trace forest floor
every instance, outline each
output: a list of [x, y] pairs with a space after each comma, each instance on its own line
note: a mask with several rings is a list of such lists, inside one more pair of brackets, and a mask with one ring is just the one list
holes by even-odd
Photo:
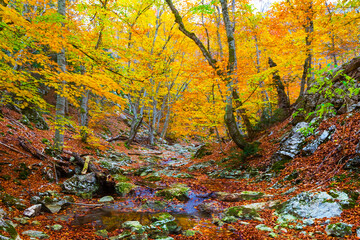
[[[214, 224], [214, 219], [220, 215], [226, 208], [260, 202], [264, 202], [264, 198], [236, 201], [220, 201], [211, 196], [215, 192], [239, 193], [243, 191], [255, 191], [264, 193], [269, 198], [265, 200], [279, 200], [283, 202], [304, 191], [312, 191], [347, 190], [360, 192], [360, 178], [358, 173], [343, 170], [347, 157], [354, 155], [356, 146], [359, 142], [360, 114], [354, 113], [350, 115], [340, 115], [320, 124], [319, 130], [326, 129], [333, 125], [338, 129], [330, 141], [325, 143], [311, 156], [300, 156], [272, 171], [270, 178], [266, 179], [272, 156], [278, 149], [281, 138], [292, 127], [287, 120], [259, 133], [257, 141], [260, 142], [259, 151], [256, 155], [243, 160], [239, 151], [232, 142], [210, 144], [210, 154], [200, 158], [193, 158], [198, 143], [176, 143], [176, 147], [160, 143], [154, 150], [138, 143], [128, 150], [122, 141], [110, 143], [104, 141], [102, 152], [111, 147], [113, 151], [125, 153], [131, 157], [132, 163], [123, 167], [124, 173], [129, 182], [138, 186], [123, 198], [115, 194], [113, 202], [99, 205], [99, 199], [103, 196], [96, 196], [90, 199], [85, 199], [72, 195], [78, 205], [71, 205], [55, 214], [43, 212], [39, 215], [22, 222], [15, 219], [22, 217], [23, 211], [15, 208], [6, 206], [4, 202], [0, 202], [0, 207], [8, 213], [7, 218], [13, 220], [19, 234], [27, 230], [37, 230], [48, 234], [51, 239], [107, 239], [95, 233], [101, 229], [106, 229], [109, 237], [118, 235], [124, 231], [120, 225], [126, 221], [138, 221], [144, 225], [150, 223], [152, 214], [159, 211], [148, 203], [165, 202], [162, 211], [171, 213], [183, 230], [191, 229], [198, 232], [193, 236], [169, 234], [175, 239], [271, 239], [268, 233], [255, 228], [259, 223], [272, 227], [277, 225], [273, 208], [260, 211], [260, 218], [255, 220], [238, 221], [233, 223]], [[56, 183], [46, 179], [42, 171], [44, 166], [51, 165], [48, 160], [40, 160], [31, 156], [19, 146], [18, 137], [22, 136], [28, 139], [35, 148], [42, 150], [46, 148], [45, 139], [52, 139], [53, 130], [43, 130], [31, 129], [18, 122], [21, 116], [14, 111], [3, 109], [4, 116], [0, 122], [0, 191], [21, 199], [26, 206], [31, 207], [30, 198], [48, 190], [58, 191], [63, 197], [61, 183], [67, 179], [62, 178]], [[312, 234], [302, 235], [294, 228], [282, 228], [276, 231], [277, 239], [332, 239], [325, 232], [326, 226], [321, 223], [327, 219], [323, 219], [310, 226], [306, 226], [301, 230]], [[344, 222], [353, 225], [353, 235], [345, 239], [357, 239], [355, 232], [360, 225], [360, 201], [358, 200], [354, 208], [342, 211], [341, 216], [330, 219], [331, 223]], [[188, 200], [168, 199], [158, 196], [155, 192], [180, 182], [190, 188]], [[96, 150], [76, 139], [71, 132], [66, 132], [66, 149], [81, 154], [89, 154], [97, 158]], [[109, 133], [116, 133], [120, 129], [126, 130], [125, 124], [115, 118], [110, 117], [98, 123], [98, 131], [104, 131], [104, 125]], [[136, 169], [149, 169], [151, 165], [152, 173], [159, 172], [159, 181], [150, 181], [147, 174], [135, 174]], [[210, 203], [213, 208], [211, 213], [200, 212], [198, 206], [203, 203]], [[300, 175], [296, 178], [284, 182], [284, 178], [296, 170]], [[233, 169], [239, 170], [244, 177], [230, 177]], [[20, 176], [22, 166], [26, 166], [28, 173], [26, 178]], [[60, 224], [63, 228], [59, 232], [50, 228], [55, 224]], [[195, 164], [205, 163], [202, 167], [191, 169]], [[280, 180], [283, 184], [281, 188], [274, 187]], [[22, 234], [21, 239], [31, 239]], [[295, 190], [287, 194], [283, 194], [291, 189]]]

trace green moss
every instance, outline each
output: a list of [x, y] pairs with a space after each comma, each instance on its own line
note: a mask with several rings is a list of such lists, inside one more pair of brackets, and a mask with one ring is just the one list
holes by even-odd
[[161, 196], [166, 198], [167, 199], [171, 199], [175, 198], [181, 201], [184, 201], [189, 199], [189, 198], [188, 194], [190, 189], [185, 185], [181, 184], [175, 184], [170, 187], [170, 188], [158, 191], [156, 194], [156, 196]]
[[117, 183], [115, 187], [116, 193], [121, 196], [124, 197], [129, 193], [135, 188], [135, 185], [132, 184], [127, 182], [119, 182], [121, 183]]
[[17, 167], [15, 171], [19, 172], [19, 176], [18, 178], [22, 180], [26, 180], [28, 177], [30, 173], [30, 169], [27, 167], [25, 163], [20, 163], [19, 167], [18, 168]]
[[129, 178], [121, 174], [115, 174], [117, 175], [113, 175], [113, 177], [116, 181], [121, 182], [125, 182], [129, 180]]
[[291, 158], [286, 158], [282, 160], [276, 162], [272, 165], [271, 170], [277, 173], [284, 169], [285, 169], [285, 165], [291, 161]]

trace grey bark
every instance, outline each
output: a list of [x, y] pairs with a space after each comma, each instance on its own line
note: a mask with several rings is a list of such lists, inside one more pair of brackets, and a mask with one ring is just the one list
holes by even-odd
[[234, 113], [232, 102], [233, 98], [233, 76], [236, 64], [235, 40], [233, 34], [234, 29], [233, 28], [229, 17], [227, 5], [227, 0], [220, 0], [222, 9], [222, 13], [226, 29], [228, 46], [229, 52], [228, 60], [229, 62], [228, 66], [227, 73], [223, 72], [218, 66], [216, 60], [212, 58], [211, 54], [209, 52], [200, 40], [194, 33], [190, 32], [186, 29], [181, 17], [178, 11], [173, 4], [171, 0], [166, 0], [166, 2], [170, 8], [175, 18], [175, 22], [179, 24], [179, 30], [185, 34], [189, 38], [194, 41], [210, 65], [216, 72], [220, 77], [225, 78], [228, 82], [228, 92], [227, 103], [225, 111], [225, 122], [230, 135], [232, 139], [237, 145], [239, 148], [244, 149], [248, 144], [243, 137], [240, 132], [237, 125]]
[[[311, 48], [312, 40], [312, 34], [314, 31], [314, 25], [312, 17], [307, 16], [307, 19], [308, 23], [304, 26], [306, 35], [305, 39], [306, 49], [306, 58], [303, 67], [303, 72], [301, 80], [300, 95], [300, 97], [304, 95], [305, 91], [305, 86], [310, 84], [311, 75], [312, 59], [312, 52]], [[312, 2], [311, 2], [308, 9], [309, 12], [313, 10], [313, 6]]]
[[[56, 105], [56, 114], [55, 118], [56, 126], [54, 140], [54, 146], [55, 150], [61, 152], [63, 148], [64, 142], [64, 130], [65, 132], [64, 126], [65, 110], [66, 98], [62, 96], [59, 94], [57, 94]], [[62, 72], [66, 72], [66, 66], [65, 49], [63, 48], [60, 53], [57, 54], [57, 62], [60, 68], [61, 73]], [[58, 13], [62, 15], [65, 19], [66, 15], [66, 0], [58, 0]], [[65, 85], [65, 81], [62, 81], [61, 85], [59, 89], [59, 93], [63, 91]]]
[[[281, 80], [278, 70], [275, 70], [273, 73], [273, 83], [275, 86], [277, 91], [278, 97], [278, 108], [282, 109], [285, 112], [283, 113], [288, 113], [290, 109], [290, 101], [287, 94], [286, 93], [285, 88]], [[269, 63], [270, 68], [273, 68], [277, 66], [277, 64], [269, 57], [268, 61]]]

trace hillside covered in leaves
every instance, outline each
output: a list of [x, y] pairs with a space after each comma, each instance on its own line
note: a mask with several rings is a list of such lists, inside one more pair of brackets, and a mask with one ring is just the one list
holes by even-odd
[[360, 239], [360, 108], [359, 1], [333, 1], [315, 0], [260, 2], [241, 0], [196, 1], [148, 0], [135, 1], [109, 0], [90, 1], [42, 0], [0, 0], [0, 239], [239, 239]]

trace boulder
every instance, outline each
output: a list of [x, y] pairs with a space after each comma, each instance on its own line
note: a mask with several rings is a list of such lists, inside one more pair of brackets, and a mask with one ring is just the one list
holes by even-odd
[[91, 196], [92, 194], [96, 193], [99, 189], [99, 185], [96, 179], [95, 173], [89, 173], [85, 175], [75, 175], [69, 179], [66, 180], [62, 185], [63, 191], [65, 192], [82, 196], [82, 194], [87, 194]]
[[216, 201], [211, 201], [213, 202], [204, 202], [198, 205], [197, 207], [198, 211], [204, 213], [209, 214], [216, 213], [220, 211], [220, 209]]
[[115, 190], [118, 195], [122, 197], [124, 197], [130, 193], [136, 186], [134, 184], [126, 182], [120, 182], [115, 185]]
[[23, 215], [27, 217], [33, 217], [39, 215], [41, 210], [42, 206], [41, 204], [37, 204], [35, 205], [34, 205], [28, 208], [24, 211]]
[[140, 233], [144, 232], [142, 231], [143, 227], [140, 223], [139, 221], [127, 221], [122, 224], [122, 228], [132, 230], [130, 231]]
[[254, 220], [252, 219], [259, 220], [260, 218], [260, 216], [258, 212], [254, 208], [250, 208], [243, 206], [235, 206], [233, 207], [227, 208], [224, 213], [225, 217], [228, 216], [233, 216], [238, 218], [242, 220]]
[[352, 234], [352, 225], [344, 223], [338, 222], [340, 223], [330, 224], [328, 225], [325, 230], [327, 234], [327, 235], [335, 237], [344, 237]]
[[336, 126], [334, 125], [327, 130], [324, 130], [322, 134], [316, 139], [303, 148], [303, 155], [308, 156], [313, 154], [321, 144], [326, 142], [336, 130]]
[[35, 127], [41, 130], [48, 130], [49, 128], [49, 127], [39, 110], [34, 107], [27, 107], [21, 110], [24, 116], [23, 120], [24, 119], [26, 122], [26, 119], [35, 124]]
[[99, 200], [100, 203], [113, 202], [114, 200], [115, 199], [111, 196], [105, 196], [100, 199]]
[[71, 196], [66, 196], [62, 198], [59, 195], [56, 191], [47, 191], [45, 192], [41, 192], [40, 191], [39, 196], [35, 196], [31, 197], [30, 202], [33, 204], [41, 204], [42, 206], [42, 210], [48, 212], [52, 213], [56, 213], [58, 212], [62, 209], [70, 204], [70, 203], [74, 202], [74, 200]]
[[280, 143], [280, 149], [272, 156], [272, 160], [275, 162], [282, 161], [290, 159], [293, 159], [301, 150], [306, 138], [302, 132], [301, 130], [309, 127], [309, 124], [305, 122], [299, 122], [291, 131], [288, 135], [284, 137]]
[[181, 201], [185, 201], [189, 199], [189, 194], [190, 188], [183, 184], [174, 184], [169, 188], [161, 190], [157, 192], [156, 191], [156, 196], [161, 196], [166, 198], [167, 199], [171, 199], [175, 198]]
[[330, 191], [329, 193], [325, 192], [303, 192], [292, 198], [283, 204], [283, 207], [279, 211], [280, 213], [293, 215], [297, 217], [306, 218], [312, 218], [316, 219], [325, 217], [329, 218], [341, 215], [343, 209], [352, 206], [355, 200], [349, 197], [346, 193], [342, 192], [334, 191]]

